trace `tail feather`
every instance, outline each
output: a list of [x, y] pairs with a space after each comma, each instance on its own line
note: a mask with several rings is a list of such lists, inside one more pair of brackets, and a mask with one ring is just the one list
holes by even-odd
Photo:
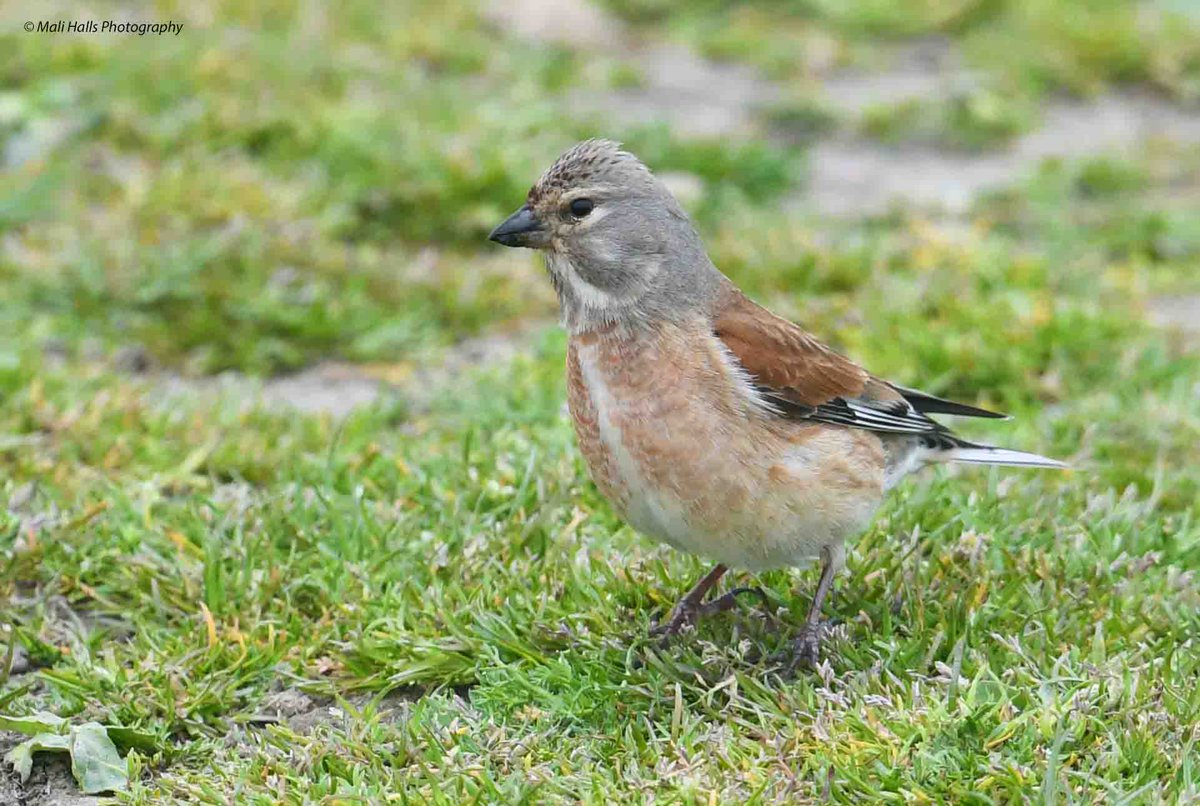
[[1065, 469], [1069, 466], [1063, 462], [1032, 453], [978, 444], [964, 442], [956, 446], [931, 452], [930, 458], [939, 461], [985, 465], [997, 465]]

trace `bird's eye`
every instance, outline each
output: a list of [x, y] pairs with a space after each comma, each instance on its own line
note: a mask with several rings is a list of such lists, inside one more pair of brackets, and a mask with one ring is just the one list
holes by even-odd
[[585, 198], [577, 198], [570, 202], [569, 206], [569, 210], [572, 216], [580, 219], [585, 217], [591, 213], [594, 207], [592, 200]]

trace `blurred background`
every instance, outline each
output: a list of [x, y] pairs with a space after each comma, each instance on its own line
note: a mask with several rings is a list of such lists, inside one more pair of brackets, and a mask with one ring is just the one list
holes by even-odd
[[[483, 238], [562, 149], [581, 137], [600, 135], [623, 141], [666, 179], [697, 219], [719, 265], [770, 302], [828, 323], [854, 306], [845, 303], [887, 262], [917, 277], [919, 258], [934, 265], [1000, 229], [1051, 262], [1041, 284], [1147, 282], [1198, 260], [1194, 146], [1200, 142], [1200, 15], [1187, 0], [959, 0], [745, 3], [620, 0], [327, 4], [297, 2], [5, 6], [0, 83], [2, 273], [5, 332], [62, 354], [121, 352], [124, 363], [198, 376], [232, 369], [262, 375], [294, 372], [322, 360], [401, 363], [468, 338], [554, 317], [553, 301], [531, 255], [492, 248]], [[22, 21], [73, 16], [180, 21], [184, 31], [176, 36], [25, 34]], [[1000, 311], [975, 310], [972, 329], [1004, 322]], [[1086, 247], [1064, 244], [1064, 227], [1087, 227]], [[921, 251], [884, 243], [883, 232], [921, 240]]]
[[[658, 717], [706, 702], [699, 671], [755, 676], [725, 644], [672, 666], [632, 667], [610, 636], [646, 626], [701, 568], [624, 530], [586, 480], [561, 410], [564, 338], [538, 256], [489, 244], [486, 236], [565, 147], [588, 136], [618, 139], [659, 173], [693, 216], [716, 264], [753, 296], [894, 381], [1017, 414], [1012, 424], [963, 424], [966, 434], [1073, 461], [1078, 474], [933, 473], [901, 491], [855, 549], [836, 614], [863, 638], [838, 649], [835, 672], [888, 668], [858, 689], [838, 677], [847, 710], [818, 729], [796, 715], [819, 700], [802, 678], [796, 703], [745, 680], [739, 722], [693, 749], [734, 754], [701, 770], [731, 802], [755, 792], [761, 730], [823, 770], [860, 770], [858, 802], [917, 785], [951, 803], [983, 783], [972, 758], [1001, 758], [986, 780], [1018, 801], [1048, 754], [1059, 760], [1062, 779], [1104, 801], [1125, 783], [1155, 787], [1166, 803], [1191, 786], [1180, 760], [1194, 751], [1196, 635], [1200, 422], [1200, 5], [1190, 0], [546, 0], [0, 3], [0, 502], [0, 624], [9, 625], [5, 707], [79, 714], [141, 729], [188, 754], [143, 777], [145, 803], [168, 791], [201, 798], [213, 776], [272, 794], [275, 778], [326, 776], [314, 800], [354, 779], [343, 762], [367, 727], [400, 747], [410, 740], [373, 716], [314, 741], [281, 731], [295, 713], [331, 725], [315, 694], [437, 687], [420, 705], [430, 724], [459, 725], [433, 755], [510, 720], [547, 738], [522, 764], [569, 783], [562, 757], [619, 758], [598, 775], [614, 800], [642, 769], [648, 790], [677, 785], [660, 774], [660, 738], [593, 747], [590, 737], [653, 734]], [[953, 723], [947, 746], [879, 781], [875, 708], [909, 697], [909, 669], [985, 678], [1007, 705]], [[439, 774], [523, 782], [497, 746], [371, 768], [377, 785], [437, 788]], [[27, 20], [178, 21], [179, 35], [25, 33]], [[944, 733], [935, 708], [877, 714], [893, 730]], [[272, 713], [274, 756], [221, 737]], [[1089, 712], [1071, 680], [1107, 675]], [[794, 601], [792, 577], [763, 577], [780, 601]], [[1125, 713], [1152, 715], [1125, 730]]]

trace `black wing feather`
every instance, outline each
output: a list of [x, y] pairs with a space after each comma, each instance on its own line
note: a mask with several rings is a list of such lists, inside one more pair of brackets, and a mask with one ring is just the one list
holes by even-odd
[[861, 398], [835, 398], [816, 406], [804, 405], [788, 399], [769, 387], [759, 385], [756, 390], [764, 400], [783, 416], [822, 422], [884, 433], [923, 435], [938, 433], [948, 433], [948, 429], [931, 419], [904, 400], [884, 400], [878, 401]]
[[924, 413], [944, 414], [959, 416], [1000, 419], [1009, 419], [1009, 415], [1004, 414], [934, 396], [923, 392], [893, 384], [889, 385], [898, 392], [917, 410]]

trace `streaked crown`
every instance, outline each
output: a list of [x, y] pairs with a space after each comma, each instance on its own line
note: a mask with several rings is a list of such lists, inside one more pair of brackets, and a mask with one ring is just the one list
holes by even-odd
[[608, 186], [616, 186], [626, 190], [642, 185], [650, 187], [654, 181], [650, 170], [634, 155], [621, 149], [620, 144], [606, 139], [589, 139], [576, 144], [561, 155], [543, 174], [529, 192], [526, 202], [531, 206], [535, 206], [544, 199], [573, 188], [588, 187], [602, 189]]

